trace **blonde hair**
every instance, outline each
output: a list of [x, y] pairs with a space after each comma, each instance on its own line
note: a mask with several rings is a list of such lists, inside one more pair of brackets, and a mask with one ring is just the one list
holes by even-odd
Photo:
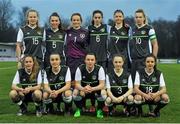
[[38, 21], [37, 19], [37, 24], [36, 24], [39, 28], [39, 15], [38, 11], [37, 11], [33, 9], [29, 9], [26, 13], [26, 25], [30, 24], [29, 23], [28, 18], [29, 13], [31, 12], [35, 12], [37, 15]]
[[145, 19], [144, 22], [144, 24], [148, 24], [148, 20], [146, 15], [143, 9], [138, 9], [134, 12], [137, 13], [142, 13]]
[[40, 68], [38, 63], [36, 59], [35, 57], [34, 59], [34, 57], [30, 55], [26, 55], [25, 57], [24, 55], [22, 66], [23, 64], [23, 68], [25, 68], [24, 63], [25, 63], [25, 59], [28, 57], [32, 58], [34, 64], [33, 65], [32, 71], [30, 77], [30, 79], [28, 80], [32, 81], [36, 80], [39, 70], [39, 68]]

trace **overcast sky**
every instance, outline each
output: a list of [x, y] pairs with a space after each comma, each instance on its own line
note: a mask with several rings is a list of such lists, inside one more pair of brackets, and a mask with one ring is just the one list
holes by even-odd
[[135, 11], [139, 8], [143, 8], [146, 13], [148, 17], [152, 20], [156, 20], [160, 18], [168, 20], [173, 20], [175, 21], [180, 13], [180, 0], [12, 0], [13, 5], [17, 9], [14, 11], [20, 11], [22, 7], [27, 6], [31, 8], [36, 9], [40, 14], [40, 21], [41, 25], [44, 23], [52, 12], [58, 12], [63, 18], [67, 18], [69, 19], [72, 13], [77, 12], [81, 13], [83, 17], [85, 20], [87, 16], [91, 16], [93, 10], [98, 9], [102, 10], [104, 14], [104, 20], [106, 23], [108, 19], [112, 17], [113, 13], [116, 9], [120, 9], [124, 12], [125, 16], [133, 16]]

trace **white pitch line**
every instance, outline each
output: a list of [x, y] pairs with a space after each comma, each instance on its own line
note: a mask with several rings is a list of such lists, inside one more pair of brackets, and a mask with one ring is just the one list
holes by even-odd
[[6, 67], [0, 68], [0, 70], [9, 69], [16, 67], [17, 66], [9, 66], [11, 67]]

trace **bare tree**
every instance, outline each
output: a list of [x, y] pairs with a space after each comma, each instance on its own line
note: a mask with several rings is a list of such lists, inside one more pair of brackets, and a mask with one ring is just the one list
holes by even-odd
[[17, 24], [18, 28], [20, 26], [22, 26], [26, 24], [26, 12], [31, 8], [27, 6], [23, 6], [25, 7], [22, 7], [22, 10], [18, 12], [19, 19], [18, 20]]
[[0, 30], [6, 30], [10, 27], [10, 23], [14, 10], [14, 8], [11, 2], [11, 0], [0, 0]]

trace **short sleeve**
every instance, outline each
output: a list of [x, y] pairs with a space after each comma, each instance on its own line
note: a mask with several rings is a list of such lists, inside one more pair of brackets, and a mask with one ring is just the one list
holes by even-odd
[[23, 39], [24, 35], [21, 28], [20, 27], [17, 35], [17, 42], [23, 42]]
[[71, 73], [69, 68], [68, 67], [65, 79], [65, 82], [71, 81]]
[[20, 83], [19, 72], [17, 71], [13, 80], [12, 84], [16, 85]]
[[134, 85], [140, 85], [140, 77], [138, 72], [136, 72]]
[[101, 66], [99, 70], [98, 77], [99, 77], [98, 80], [105, 80], [105, 73], [103, 68]]

